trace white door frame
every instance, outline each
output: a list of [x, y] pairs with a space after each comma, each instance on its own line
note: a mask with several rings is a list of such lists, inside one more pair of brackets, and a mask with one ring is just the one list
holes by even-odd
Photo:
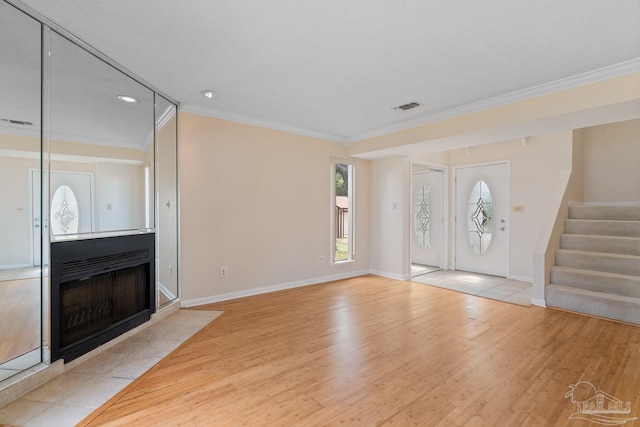
[[413, 258], [411, 241], [413, 237], [414, 230], [413, 225], [413, 209], [414, 201], [413, 187], [414, 181], [413, 177], [414, 173], [413, 168], [414, 164], [419, 166], [441, 170], [443, 171], [443, 213], [443, 230], [441, 254], [441, 268], [446, 270], [449, 263], [449, 184], [449, 168], [444, 165], [416, 160], [411, 160], [409, 183], [409, 192], [410, 196], [408, 202], [408, 209], [410, 221], [408, 240], [409, 244], [409, 256], [407, 262], [407, 268], [409, 272], [409, 278], [412, 278], [411, 267]]
[[457, 270], [456, 262], [457, 246], [457, 233], [458, 231], [456, 214], [457, 210], [457, 205], [456, 205], [458, 198], [456, 180], [458, 169], [463, 169], [477, 167], [500, 165], [505, 165], [506, 163], [509, 178], [506, 184], [507, 190], [507, 199], [506, 203], [507, 207], [505, 214], [507, 218], [506, 237], [507, 242], [506, 265], [505, 277], [510, 277], [510, 256], [511, 242], [510, 238], [511, 218], [510, 183], [511, 185], [510, 163], [509, 159], [503, 161], [499, 161], [461, 165], [453, 167], [453, 174], [452, 178], [453, 182], [453, 199], [454, 203], [453, 210], [454, 210], [453, 215], [454, 222], [452, 244], [453, 251], [452, 268]]

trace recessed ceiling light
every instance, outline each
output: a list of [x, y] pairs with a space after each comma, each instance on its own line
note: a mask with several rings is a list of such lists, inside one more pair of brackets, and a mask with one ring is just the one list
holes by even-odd
[[217, 92], [210, 90], [205, 90], [201, 92], [201, 94], [202, 96], [208, 99], [214, 99], [216, 96], [217, 98]]
[[131, 103], [136, 103], [138, 100], [135, 98], [130, 96], [124, 95], [119, 95], [116, 97], [120, 100], [124, 102]]

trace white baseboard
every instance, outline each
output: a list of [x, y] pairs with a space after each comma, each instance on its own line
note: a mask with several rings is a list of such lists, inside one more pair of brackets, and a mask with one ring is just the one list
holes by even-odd
[[9, 265], [0, 265], [0, 270], [11, 269], [23, 268], [27, 268], [34, 267], [33, 265], [29, 264], [11, 264]]
[[408, 280], [412, 279], [410, 274], [406, 275], [398, 275], [393, 273], [389, 273], [375, 270], [369, 270], [369, 273], [375, 275], [387, 278], [398, 280]]
[[371, 273], [367, 270], [352, 272], [332, 275], [297, 281], [267, 286], [255, 288], [234, 292], [181, 301], [181, 307], [184, 308], [230, 300], [250, 296], [312, 285], [364, 275]]
[[161, 292], [162, 291], [169, 300], [173, 300], [177, 298], [177, 296], [172, 293], [169, 289], [160, 282], [158, 282], [158, 286]]
[[531, 301], [533, 305], [541, 307], [546, 307], [546, 302], [544, 299], [532, 298], [532, 300]]
[[528, 283], [533, 283], [533, 281], [532, 277], [523, 276], [515, 275], [509, 275], [508, 274], [507, 279], [515, 280]]

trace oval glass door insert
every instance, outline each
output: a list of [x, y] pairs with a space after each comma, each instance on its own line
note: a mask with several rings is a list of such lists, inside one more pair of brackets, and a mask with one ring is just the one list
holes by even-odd
[[469, 239], [475, 255], [483, 255], [487, 250], [491, 242], [494, 222], [494, 215], [492, 197], [490, 190], [486, 182], [479, 180], [474, 186], [469, 197], [468, 214], [468, 229]]
[[55, 192], [51, 202], [51, 222], [52, 233], [55, 235], [74, 234], [78, 232], [78, 207], [75, 195], [69, 186], [60, 186]]

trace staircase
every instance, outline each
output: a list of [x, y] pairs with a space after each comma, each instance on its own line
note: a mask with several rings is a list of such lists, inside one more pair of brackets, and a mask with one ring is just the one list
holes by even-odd
[[640, 205], [628, 206], [575, 205], [569, 207], [569, 218], [565, 222], [565, 234], [561, 235], [560, 248], [556, 252], [556, 264], [551, 270], [550, 283], [546, 288], [546, 303], [550, 306], [612, 319], [633, 323], [640, 324]]

